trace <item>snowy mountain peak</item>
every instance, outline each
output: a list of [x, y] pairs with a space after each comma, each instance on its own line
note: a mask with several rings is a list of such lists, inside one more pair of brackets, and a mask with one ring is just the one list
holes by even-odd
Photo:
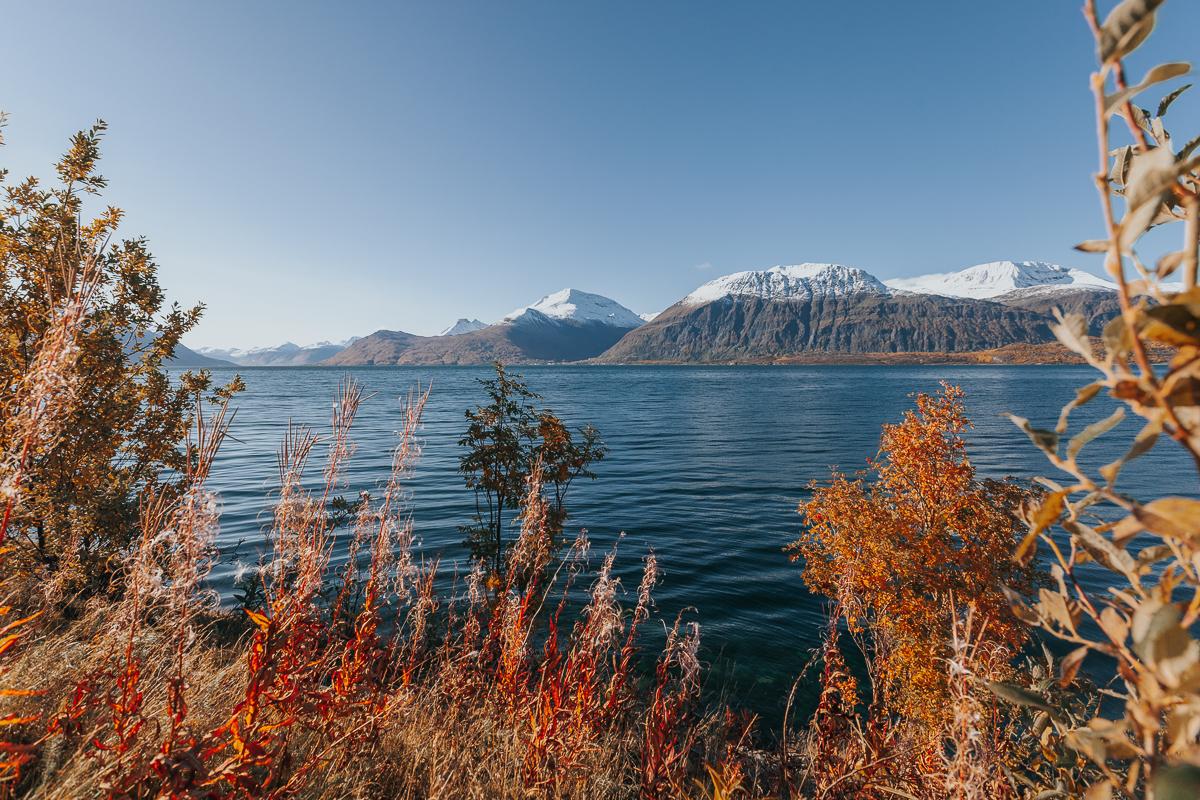
[[1111, 282], [1085, 271], [1042, 262], [1026, 261], [999, 261], [974, 266], [955, 272], [932, 274], [909, 278], [897, 278], [886, 281], [887, 286], [897, 291], [977, 299], [989, 299], [1022, 289], [1041, 288], [1114, 290], [1116, 286]]
[[835, 264], [802, 263], [797, 265], [778, 266], [765, 270], [739, 272], [724, 276], [704, 284], [683, 299], [685, 305], [700, 305], [729, 296], [745, 296], [769, 299], [808, 299], [820, 296], [842, 296], [862, 293], [883, 294], [888, 290], [877, 278], [861, 269]]
[[643, 320], [632, 311], [607, 297], [578, 290], [567, 288], [546, 296], [530, 306], [518, 309], [505, 316], [504, 321], [514, 321], [532, 310], [552, 319], [582, 322], [599, 322], [621, 328], [634, 328], [643, 324]]
[[473, 332], [487, 327], [487, 324], [477, 319], [459, 318], [455, 323], [442, 331], [437, 335], [442, 336], [454, 336]]

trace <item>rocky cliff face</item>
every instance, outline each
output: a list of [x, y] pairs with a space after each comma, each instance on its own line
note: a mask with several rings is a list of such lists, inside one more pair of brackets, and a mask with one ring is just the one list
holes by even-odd
[[998, 262], [949, 273], [883, 283], [861, 269], [833, 264], [804, 264], [731, 274], [706, 283], [650, 322], [631, 332], [599, 359], [603, 361], [714, 361], [782, 358], [810, 353], [958, 353], [1054, 341], [1050, 328], [1054, 308], [1083, 314], [1096, 334], [1117, 311], [1116, 297], [1104, 280], [1081, 271], [1032, 262]]
[[729, 296], [701, 305], [676, 304], [651, 322], [631, 332], [598, 359], [607, 362], [648, 361], [714, 361], [781, 356], [814, 351], [862, 353], [932, 351], [957, 352], [988, 349], [1016, 342], [1039, 342], [1052, 340], [1046, 314], [993, 302], [927, 295], [897, 295], [861, 293], [841, 296], [815, 296], [804, 299], [779, 300], [757, 297]]
[[1019, 290], [996, 297], [995, 301], [1009, 306], [1034, 311], [1052, 320], [1055, 307], [1066, 313], [1080, 313], [1088, 323], [1089, 335], [1101, 336], [1105, 324], [1121, 312], [1117, 292], [1100, 289], [1078, 289], [1066, 290], [1038, 288]]

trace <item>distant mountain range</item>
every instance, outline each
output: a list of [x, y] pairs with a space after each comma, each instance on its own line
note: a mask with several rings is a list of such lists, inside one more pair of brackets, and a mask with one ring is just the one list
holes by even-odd
[[1114, 283], [1088, 272], [1046, 263], [1001, 261], [969, 267], [960, 271], [881, 281], [862, 269], [836, 264], [802, 264], [734, 273], [708, 281], [662, 312], [639, 315], [614, 300], [575, 289], [564, 289], [516, 310], [491, 325], [464, 316], [437, 336], [420, 336], [402, 331], [385, 330], [337, 344], [325, 342], [305, 347], [287, 343], [278, 347], [248, 350], [201, 348], [198, 355], [244, 365], [275, 366], [314, 364], [343, 367], [412, 364], [477, 364], [497, 360], [519, 363], [594, 360], [605, 363], [770, 360], [812, 353], [870, 354], [893, 353], [959, 353], [1054, 341], [1049, 328], [1054, 308], [1084, 314], [1094, 335], [1119, 311]]
[[197, 352], [205, 356], [241, 366], [299, 366], [316, 365], [336, 355], [355, 342], [359, 337], [353, 337], [343, 342], [335, 343], [325, 341], [303, 346], [288, 341], [278, 346], [248, 349], [226, 349], [205, 347], [197, 348]]
[[[181, 344], [177, 343], [174, 348], [173, 356], [165, 360], [164, 365], [170, 368], [185, 369], [197, 369], [235, 366], [232, 362], [204, 355]], [[156, 338], [156, 332], [144, 332], [141, 337], [131, 334], [123, 341], [123, 348], [127, 357], [134, 360], [141, 360], [142, 354]]]

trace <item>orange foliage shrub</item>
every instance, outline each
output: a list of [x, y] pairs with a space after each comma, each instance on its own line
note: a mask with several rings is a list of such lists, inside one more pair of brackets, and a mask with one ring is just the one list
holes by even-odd
[[989, 640], [1004, 647], [989, 652], [1013, 654], [1027, 638], [1022, 625], [1012, 616], [1002, 586], [1028, 584], [1028, 574], [1009, 560], [1020, 525], [1014, 513], [1025, 493], [1011, 482], [977, 479], [962, 434], [971, 426], [964, 413], [962, 389], [944, 384], [941, 393], [916, 397], [916, 410], [907, 412], [902, 423], [884, 426], [879, 455], [854, 478], [836, 472], [828, 484], [813, 484], [813, 497], [798, 508], [805, 521], [804, 534], [790, 546], [791, 558], [804, 561], [803, 577], [810, 590], [833, 598], [852, 633], [870, 631], [881, 702], [891, 711], [932, 724], [939, 723], [947, 705], [948, 634], [957, 603], [965, 603], [988, 622]]

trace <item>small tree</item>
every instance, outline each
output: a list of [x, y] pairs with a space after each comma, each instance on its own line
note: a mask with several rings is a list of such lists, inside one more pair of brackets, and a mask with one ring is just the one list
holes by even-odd
[[[57, 165], [58, 183], [47, 189], [34, 177], [4, 188], [4, 203], [0, 210], [0, 490], [4, 511], [3, 536], [17, 544], [26, 565], [53, 570], [66, 561], [81, 569], [82, 588], [104, 589], [108, 559], [126, 546], [140, 525], [140, 499], [152, 489], [160, 499], [184, 489], [187, 457], [181, 443], [211, 381], [207, 373], [185, 374], [173, 383], [165, 368], [183, 334], [197, 323], [203, 307], [165, 307], [155, 263], [143, 238], [113, 242], [123, 212], [108, 206], [92, 222], [82, 223], [85, 196], [98, 195], [107, 182], [96, 172], [103, 121], [72, 137], [70, 148]], [[241, 384], [236, 380], [220, 392], [225, 400]], [[59, 361], [48, 370], [47, 353]]]
[[811, 590], [834, 599], [852, 633], [867, 632], [878, 704], [902, 716], [936, 725], [947, 708], [947, 669], [952, 621], [968, 604], [979, 618], [987, 618], [989, 639], [1011, 656], [1025, 640], [1025, 629], [1010, 613], [1003, 586], [1028, 584], [1028, 571], [1008, 559], [1021, 526], [1015, 511], [1025, 494], [1014, 483], [977, 479], [961, 434], [968, 428], [960, 388], [944, 385], [940, 395], [917, 395], [917, 410], [906, 412], [902, 423], [884, 426], [879, 456], [854, 478], [836, 473], [828, 484], [813, 484], [813, 498], [799, 507], [805, 523], [803, 535], [789, 547], [793, 559], [804, 559], [803, 578]]
[[596, 428], [589, 424], [578, 429], [579, 441], [575, 439], [570, 430], [559, 418], [549, 411], [541, 411], [538, 420], [538, 431], [539, 441], [536, 456], [540, 461], [542, 470], [542, 479], [553, 495], [547, 507], [547, 524], [555, 534], [562, 532], [567, 516], [565, 505], [566, 495], [573, 481], [580, 477], [595, 479], [596, 475], [590, 468], [593, 463], [603, 460], [607, 451]]
[[476, 514], [473, 524], [464, 527], [473, 556], [487, 564], [494, 575], [501, 574], [504, 564], [504, 525], [521, 507], [527, 492], [527, 481], [536, 465], [540, 465], [543, 484], [552, 495], [547, 510], [547, 532], [553, 539], [551, 545], [556, 548], [567, 516], [565, 499], [572, 482], [579, 477], [596, 478], [590, 466], [606, 457], [606, 450], [595, 428], [589, 425], [580, 429], [578, 442], [562, 420], [548, 410], [536, 408], [533, 402], [542, 398], [530, 390], [520, 375], [510, 374], [500, 362], [494, 362], [496, 377], [479, 380], [489, 398], [489, 403], [467, 411], [468, 429], [458, 443], [469, 451], [460, 458], [460, 470], [468, 487], [475, 492]]

